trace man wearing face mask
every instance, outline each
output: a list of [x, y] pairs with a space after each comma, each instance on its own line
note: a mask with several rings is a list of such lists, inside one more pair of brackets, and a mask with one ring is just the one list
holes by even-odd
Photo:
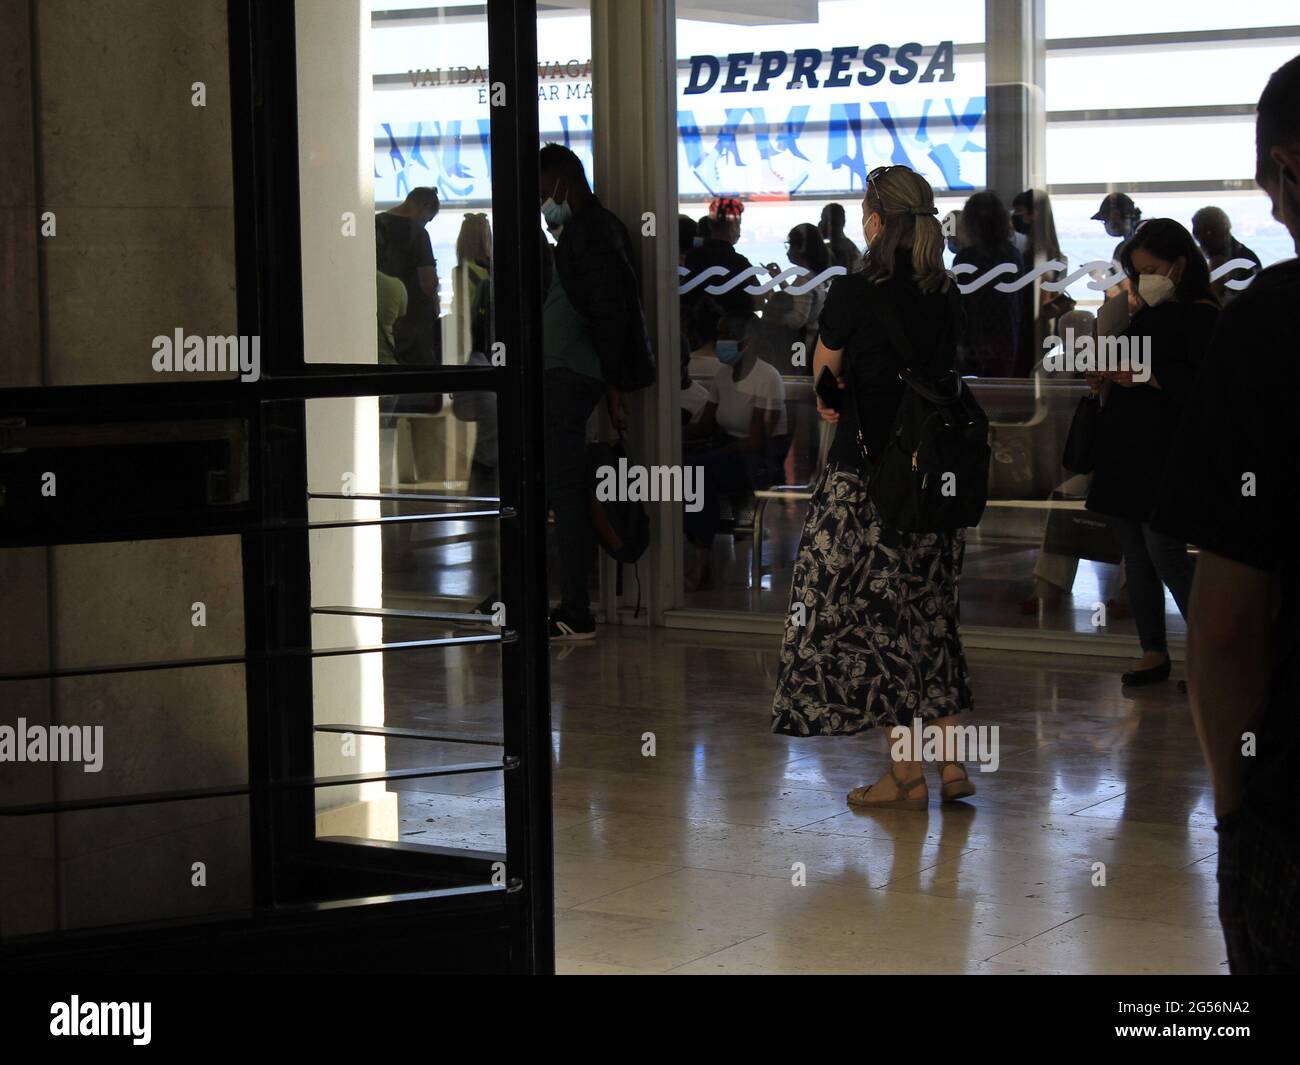
[[[1292, 388], [1300, 323], [1300, 260], [1292, 258], [1263, 270], [1223, 312], [1166, 473], [1167, 487], [1154, 524], [1200, 546], [1189, 621], [1188, 668], [1192, 712], [1213, 783], [1217, 820], [1219, 909], [1232, 974], [1300, 972], [1300, 819], [1293, 797], [1300, 769], [1300, 561], [1294, 545], [1300, 478]], [[1256, 181], [1271, 200], [1273, 217], [1285, 226], [1300, 254], [1300, 59], [1296, 57], [1273, 73], [1257, 105]]]
[[1210, 289], [1208, 266], [1188, 231], [1173, 219], [1154, 219], [1145, 223], [1121, 249], [1121, 262], [1138, 295], [1139, 309], [1130, 321], [1123, 347], [1128, 352], [1129, 366], [1102, 366], [1089, 380], [1096, 391], [1106, 384], [1094, 447], [1095, 469], [1086, 504], [1089, 509], [1106, 515], [1124, 554], [1128, 596], [1143, 652], [1138, 662], [1121, 677], [1124, 685], [1135, 686], [1167, 681], [1171, 668], [1166, 639], [1164, 586], [1168, 588], [1184, 618], [1188, 615], [1193, 568], [1184, 540], [1161, 533], [1151, 527], [1152, 510], [1164, 477], [1165, 458], [1201, 366], [1220, 309]]
[[591, 415], [603, 397], [615, 427], [625, 428], [627, 413], [624, 393], [654, 383], [655, 363], [640, 302], [639, 286], [626, 227], [613, 213], [604, 208], [590, 188], [579, 157], [562, 145], [546, 144], [539, 154], [539, 205], [548, 228], [557, 240], [543, 305], [543, 353], [545, 388], [547, 490], [556, 517], [561, 599], [550, 620], [550, 638], [556, 641], [594, 638], [588, 583], [596, 539], [589, 512], [590, 487], [586, 465], [586, 428]]

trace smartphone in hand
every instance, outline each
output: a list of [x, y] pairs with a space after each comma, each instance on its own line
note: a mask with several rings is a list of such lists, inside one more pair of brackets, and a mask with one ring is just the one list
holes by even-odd
[[843, 400], [843, 391], [839, 386], [837, 378], [828, 367], [824, 366], [815, 384], [816, 393], [825, 407], [838, 411]]

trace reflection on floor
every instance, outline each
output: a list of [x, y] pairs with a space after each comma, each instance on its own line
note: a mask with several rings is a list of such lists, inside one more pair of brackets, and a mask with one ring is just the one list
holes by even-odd
[[[1104, 628], [1095, 626], [1096, 606], [1114, 598], [1124, 602], [1117, 566], [1081, 560], [1071, 595], [1063, 595], [1027, 614], [1020, 606], [1034, 591], [1033, 576], [1046, 512], [1041, 510], [999, 510], [984, 522], [984, 528], [969, 533], [961, 587], [961, 618], [964, 625], [1006, 629], [1028, 629], [1043, 633], [1096, 634], [1133, 638], [1134, 658], [1138, 657], [1136, 630], [1131, 617], [1109, 609]], [[494, 530], [467, 524], [445, 523], [436, 527], [419, 525], [402, 530], [414, 550], [406, 554], [390, 545], [385, 554], [406, 563], [385, 563], [385, 600], [407, 596], [456, 598], [462, 610], [495, 593], [497, 546]], [[753, 612], [781, 615], [788, 611], [792, 566], [806, 510], [806, 503], [773, 503], [766, 512], [762, 575], [758, 589], [751, 588], [751, 538], [720, 534], [713, 547], [713, 586], [684, 596], [686, 608]], [[1166, 629], [1171, 641], [1185, 639], [1185, 625], [1171, 596], [1166, 591]], [[550, 571], [555, 572], [555, 545], [552, 537]], [[599, 602], [593, 583], [593, 602]]]
[[[1020, 604], [1034, 592], [1033, 570], [1037, 560], [1046, 510], [990, 511], [984, 529], [969, 532], [961, 588], [961, 608], [963, 624], [1005, 628], [1023, 628], [1049, 632], [1092, 634], [1100, 630], [1094, 624], [1095, 606], [1117, 596], [1124, 599], [1118, 587], [1119, 567], [1081, 560], [1072, 593], [1029, 614], [1022, 613]], [[751, 611], [782, 614], [788, 610], [792, 569], [807, 505], [798, 501], [771, 504], [766, 511], [762, 572], [759, 588], [751, 588], [752, 541], [746, 536], [719, 535], [714, 544], [712, 586], [686, 595], [685, 606], [698, 609]], [[1183, 640], [1186, 628], [1171, 597], [1166, 593], [1166, 625], [1169, 638]], [[1137, 636], [1132, 618], [1110, 613], [1104, 631], [1114, 636]]]
[[[928, 812], [851, 812], [843, 795], [887, 766], [883, 737], [792, 740], [767, 731], [776, 648], [773, 638], [604, 627], [597, 642], [552, 651], [558, 969], [568, 973], [1226, 973], [1225, 952], [1215, 913], [1216, 841], [1209, 790], [1185, 699], [1170, 684], [1149, 692], [1121, 692], [1114, 661], [974, 652], [972, 662], [978, 709], [971, 722], [999, 726], [1000, 767], [975, 777], [980, 793], [968, 803], [942, 807], [933, 801]], [[495, 648], [468, 648], [442, 660], [403, 654], [400, 675], [386, 669], [391, 724], [423, 724], [488, 735], [499, 728]], [[498, 774], [415, 781], [402, 788], [404, 840], [493, 850], [503, 845], [502, 791]]]

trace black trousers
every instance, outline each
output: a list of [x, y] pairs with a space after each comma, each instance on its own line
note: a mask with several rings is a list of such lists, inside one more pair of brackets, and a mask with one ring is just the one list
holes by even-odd
[[1195, 560], [1188, 554], [1186, 543], [1152, 530], [1149, 524], [1111, 516], [1109, 521], [1122, 550], [1127, 576], [1127, 591], [1143, 651], [1166, 652], [1164, 586], [1168, 587], [1184, 619], [1188, 613]]
[[559, 561], [560, 611], [570, 621], [585, 621], [590, 619], [589, 579], [596, 538], [589, 507], [593, 487], [588, 473], [586, 455], [586, 427], [591, 414], [605, 393], [604, 382], [567, 369], [557, 368], [545, 370], [545, 459], [548, 503], [555, 514]]

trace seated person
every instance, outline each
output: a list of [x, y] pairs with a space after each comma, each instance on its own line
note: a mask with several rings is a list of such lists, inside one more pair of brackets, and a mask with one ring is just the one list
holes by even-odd
[[789, 443], [784, 384], [776, 368], [758, 359], [753, 340], [758, 322], [755, 314], [728, 314], [718, 323], [715, 347], [720, 367], [708, 386], [709, 397], [698, 423], [687, 428], [685, 436], [686, 465], [703, 467], [703, 507], [697, 512], [686, 511], [683, 525], [694, 550], [688, 553], [686, 585], [689, 591], [708, 585], [710, 548], [721, 524], [721, 498], [770, 484], [776, 478]]
[[710, 401], [710, 392], [704, 385], [684, 374], [681, 381], [681, 391], [680, 408], [682, 425], [686, 426], [698, 424], [704, 416], [705, 409]]
[[719, 322], [726, 312], [712, 297], [707, 295], [688, 307], [683, 302], [684, 332], [689, 350], [686, 372], [690, 377], [698, 379], [711, 379], [720, 369], [715, 347]]

